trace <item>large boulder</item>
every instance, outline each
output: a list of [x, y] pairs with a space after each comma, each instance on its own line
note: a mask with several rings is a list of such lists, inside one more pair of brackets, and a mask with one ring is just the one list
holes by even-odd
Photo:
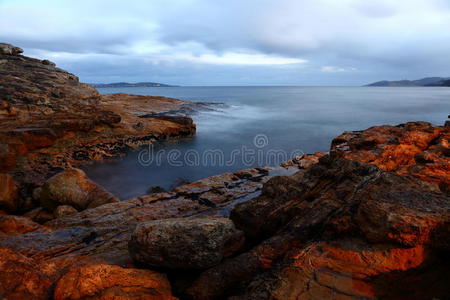
[[97, 299], [115, 299], [119, 300], [123, 299], [150, 300], [166, 300], [177, 299], [171, 295], [171, 287], [165, 276], [149, 270], [129, 269], [113, 265], [98, 264], [88, 266], [74, 267], [60, 279], [56, 286], [53, 299], [58, 300]]
[[204, 269], [218, 264], [225, 257], [229, 256], [241, 248], [244, 241], [243, 233], [235, 228], [233, 223], [229, 219], [221, 218], [203, 218], [199, 219], [175, 219], [157, 220], [144, 223], [138, 225], [129, 242], [129, 249], [131, 257], [138, 263], [149, 266], [176, 269]]
[[11, 175], [3, 173], [0, 173], [0, 208], [5, 210], [9, 212], [15, 212], [19, 207], [19, 193], [18, 188], [15, 183]]
[[42, 207], [43, 207], [49, 211], [54, 211], [59, 205], [69, 205], [80, 211], [89, 208], [93, 208], [105, 204], [119, 201], [118, 199], [99, 185], [90, 180], [82, 170], [73, 168], [62, 172], [52, 177], [39, 188], [35, 195], [40, 201]]

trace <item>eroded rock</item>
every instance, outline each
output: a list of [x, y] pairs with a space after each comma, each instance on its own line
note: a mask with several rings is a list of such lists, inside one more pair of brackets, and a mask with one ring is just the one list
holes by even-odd
[[449, 142], [450, 138], [450, 131], [448, 127], [433, 126], [425, 122], [411, 122], [394, 126], [375, 126], [363, 131], [358, 131], [346, 132], [333, 140], [331, 148], [331, 154], [335, 157], [339, 157], [373, 164], [385, 171], [392, 171], [402, 175], [411, 175], [423, 180], [442, 184], [447, 187], [450, 183], [450, 166], [448, 159], [450, 152]]
[[79, 169], [70, 169], [56, 175], [51, 178], [41, 187], [37, 197], [39, 198], [41, 205], [49, 211], [54, 211], [58, 206], [65, 205], [71, 206], [79, 210], [83, 210], [88, 208], [92, 208], [109, 203], [117, 202], [120, 201], [102, 187], [88, 179], [85, 173]]
[[132, 258], [138, 263], [154, 267], [160, 267], [172, 269], [204, 269], [216, 265], [225, 257], [229, 256], [241, 248], [244, 242], [243, 233], [235, 229], [234, 224], [228, 219], [221, 218], [217, 219], [201, 218], [203, 219], [176, 219], [158, 220], [145, 223], [138, 225], [129, 242], [129, 250]]
[[158, 299], [165, 300], [175, 300], [176, 298], [172, 296], [170, 284], [164, 275], [148, 270], [144, 270], [124, 268], [118, 266], [101, 264], [76, 267], [68, 271], [58, 282], [56, 286], [53, 299], [58, 300], [99, 299], [124, 299], [154, 300]]
[[[375, 298], [387, 292], [369, 275], [362, 280], [347, 277], [354, 260], [360, 260], [357, 255], [364, 257], [364, 264], [369, 264], [368, 272], [375, 276], [384, 276], [386, 272], [395, 272], [400, 266], [402, 271], [412, 269], [434, 260], [439, 251], [449, 251], [450, 202], [448, 196], [435, 189], [435, 185], [410, 177], [401, 176], [391, 172], [384, 172], [373, 165], [353, 161], [323, 157], [319, 163], [288, 178], [274, 177], [265, 185], [261, 196], [236, 206], [230, 215], [237, 227], [242, 230], [252, 239], [255, 246], [249, 251], [227, 260], [203, 273], [186, 292], [195, 299], [209, 299], [221, 296], [233, 290], [247, 289], [243, 299], [301, 299], [327, 298], [336, 293], [356, 298], [360, 297]], [[317, 266], [319, 273], [311, 274], [308, 263], [297, 268], [296, 262], [283, 258], [294, 251], [299, 251], [306, 262], [314, 259], [310, 251], [318, 241], [341, 241], [347, 238], [357, 238], [352, 245], [344, 243], [336, 249], [336, 253], [343, 253], [350, 248], [360, 249], [357, 241], [367, 241], [364, 247], [389, 250], [385, 255], [393, 255], [388, 262], [379, 261], [384, 258], [374, 258], [372, 263], [368, 258], [369, 252], [348, 257], [344, 255], [342, 265], [349, 267], [340, 275], [321, 273], [324, 265]], [[321, 284], [343, 284], [343, 286], [315, 286], [314, 279], [329, 282]], [[378, 270], [377, 264], [390, 264], [393, 270]], [[361, 290], [351, 291], [347, 288], [354, 285], [362, 285]], [[425, 285], [416, 284], [415, 290], [427, 289]], [[449, 291], [443, 284], [436, 295], [442, 295], [442, 289]], [[410, 257], [405, 249], [410, 249], [414, 257]]]
[[40, 264], [36, 262], [32, 259], [8, 249], [0, 249], [0, 296], [5, 299], [17, 300], [24, 299], [40, 299], [45, 300], [51, 298], [52, 272], [51, 268], [42, 268]]
[[191, 135], [195, 133], [195, 126], [190, 118], [140, 118], [141, 111], [154, 111], [161, 112], [198, 104], [164, 97], [136, 96], [122, 94], [118, 96], [101, 96], [96, 89], [87, 84], [80, 83], [78, 77], [56, 67], [52, 62], [19, 55], [15, 47], [2, 44], [0, 52], [0, 135], [0, 171], [7, 170], [17, 180], [22, 190], [29, 190], [33, 187], [41, 185], [46, 179], [65, 169], [85, 164], [91, 161], [108, 160], [123, 156], [126, 152], [159, 140]]

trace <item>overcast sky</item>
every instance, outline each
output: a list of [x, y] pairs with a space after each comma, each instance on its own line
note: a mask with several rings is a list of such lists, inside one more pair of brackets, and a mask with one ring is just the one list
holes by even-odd
[[127, 0], [28, 0], [0, 0], [0, 40], [22, 47], [28, 56], [50, 59], [63, 68], [78, 75], [83, 82], [150, 81], [182, 85], [359, 85], [383, 79], [413, 79], [429, 76], [450, 76], [450, 0]]

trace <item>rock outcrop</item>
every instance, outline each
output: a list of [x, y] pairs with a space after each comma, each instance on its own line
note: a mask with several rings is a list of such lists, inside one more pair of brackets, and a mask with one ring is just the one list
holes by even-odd
[[[253, 238], [256, 244], [250, 251], [246, 252], [204, 272], [187, 291], [194, 299], [210, 299], [245, 288], [246, 292], [239, 296], [244, 299], [306, 299], [325, 298], [340, 295], [349, 299], [361, 297], [374, 299], [388, 292], [379, 286], [379, 281], [386, 283], [384, 277], [391, 273], [435, 266], [449, 261], [439, 262], [440, 252], [450, 250], [448, 242], [450, 235], [450, 215], [449, 198], [443, 194], [435, 191], [434, 187], [417, 179], [380, 171], [376, 166], [341, 159], [327, 162], [325, 157], [321, 163], [290, 178], [273, 178], [265, 186], [261, 196], [246, 203], [240, 204], [232, 211], [231, 218], [239, 229], [243, 230], [249, 238]], [[425, 283], [410, 287], [409, 299], [419, 299], [427, 287]], [[434, 297], [439, 298], [443, 290], [448, 292], [444, 283], [439, 283]], [[437, 281], [446, 274], [437, 273], [433, 279]], [[421, 276], [418, 270], [416, 281]]]
[[402, 175], [411, 175], [426, 181], [440, 183], [442, 188], [446, 189], [450, 183], [450, 166], [449, 162], [450, 152], [450, 132], [448, 127], [439, 127], [423, 122], [412, 122], [395, 126], [375, 126], [363, 131], [346, 132], [334, 139], [332, 143], [331, 152], [332, 156], [370, 163], [375, 165], [384, 171], [392, 171]]
[[[0, 172], [10, 174], [18, 185], [24, 199], [29, 198], [33, 189], [41, 185], [50, 177], [63, 170], [95, 161], [112, 159], [123, 155], [128, 151], [151, 142], [195, 134], [195, 125], [190, 118], [183, 117], [159, 118], [158, 114], [200, 105], [196, 103], [161, 97], [134, 96], [123, 94], [101, 96], [97, 90], [88, 84], [80, 83], [76, 76], [58, 68], [52, 62], [32, 58], [21, 55], [21, 49], [7, 44], [0, 44]], [[11, 211], [26, 212], [34, 207], [29, 207], [30, 202], [24, 201], [17, 205], [9, 205], [16, 201], [9, 200], [8, 207], [2, 208]], [[142, 117], [145, 111], [155, 113], [154, 117]], [[0, 202], [6, 203], [3, 197]]]
[[198, 219], [175, 219], [157, 220], [139, 224], [131, 237], [129, 244], [129, 250], [132, 257], [136, 262], [150, 267], [176, 269], [205, 269], [218, 264], [224, 258], [232, 255], [243, 246], [244, 241], [244, 237], [243, 233], [235, 228], [232, 222], [228, 219], [222, 218], [218, 219], [204, 218]]

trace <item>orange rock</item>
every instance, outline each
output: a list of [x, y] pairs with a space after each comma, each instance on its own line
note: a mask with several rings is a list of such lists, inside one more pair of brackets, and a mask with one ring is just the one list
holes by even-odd
[[8, 234], [17, 233], [25, 233], [33, 231], [39, 229], [40, 225], [34, 222], [29, 218], [11, 215], [4, 216], [0, 216], [0, 233]]
[[50, 211], [54, 210], [61, 205], [69, 205], [78, 209], [79, 210], [83, 210], [87, 208], [92, 208], [109, 203], [117, 202], [120, 201], [102, 187], [88, 179], [85, 173], [79, 169], [73, 168], [62, 172], [52, 177], [35, 193], [43, 207]]
[[450, 184], [450, 165], [448, 161], [450, 132], [450, 127], [446, 127], [432, 126], [431, 124], [423, 122], [411, 122], [395, 126], [375, 126], [363, 131], [347, 132], [335, 138], [332, 143], [331, 150], [332, 156], [365, 162], [373, 164], [385, 171], [394, 171], [403, 175], [412, 175], [426, 181], [441, 183]]
[[149, 270], [129, 269], [112, 265], [98, 264], [73, 268], [59, 280], [56, 286], [54, 294], [54, 300], [96, 299], [103, 300], [109, 299], [126, 300], [126, 299], [153, 300], [160, 299], [162, 300], [177, 299], [171, 295], [171, 287], [165, 276]]
[[9, 249], [0, 249], [0, 296], [5, 299], [12, 300], [30, 299], [43, 300], [49, 299], [51, 296], [51, 291], [53, 271], [51, 268], [43, 267], [32, 259], [28, 258]]

